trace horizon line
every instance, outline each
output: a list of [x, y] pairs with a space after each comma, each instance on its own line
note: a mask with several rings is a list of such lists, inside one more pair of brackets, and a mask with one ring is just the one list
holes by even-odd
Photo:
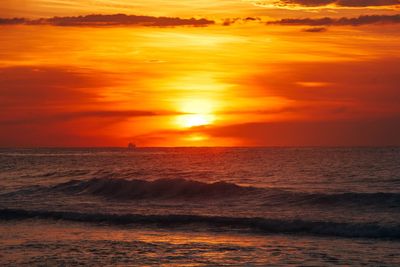
[[[159, 148], [163, 149], [168, 148], [400, 148], [400, 145], [272, 145], [268, 146], [269, 145], [265, 146], [138, 146], [134, 149], [151, 148]], [[125, 146], [0, 146], [0, 149], [129, 149]]]

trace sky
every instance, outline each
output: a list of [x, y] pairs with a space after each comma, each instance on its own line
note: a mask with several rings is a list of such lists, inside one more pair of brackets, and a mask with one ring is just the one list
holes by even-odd
[[0, 9], [0, 147], [58, 147], [125, 146], [131, 141], [141, 146], [377, 146], [400, 145], [400, 1], [394, 0], [206, 0], [190, 1], [154, 0], [140, 1], [118, 0], [5, 0]]

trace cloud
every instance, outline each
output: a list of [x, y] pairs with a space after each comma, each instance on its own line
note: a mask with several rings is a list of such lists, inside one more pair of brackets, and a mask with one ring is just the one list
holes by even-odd
[[24, 107], [39, 108], [63, 105], [70, 105], [85, 102], [89, 103], [95, 101], [98, 97], [96, 89], [112, 85], [110, 81], [100, 78], [99, 73], [93, 74], [91, 70], [75, 68], [73, 70], [67, 67], [46, 67], [24, 66], [8, 67], [0, 68], [0, 100], [3, 108], [10, 107], [14, 108], [22, 106]]
[[[282, 71], [273, 72], [274, 77], [266, 75], [257, 75], [253, 81], [249, 81], [253, 87], [258, 84], [263, 88], [268, 88], [268, 92], [279, 97], [288, 98], [294, 100], [309, 100], [314, 101], [318, 100], [335, 101], [350, 100], [359, 102], [363, 102], [363, 105], [382, 103], [386, 105], [390, 103], [394, 104], [400, 100], [400, 92], [397, 87], [400, 82], [400, 70], [398, 67], [400, 63], [400, 58], [385, 58], [368, 61], [330, 62], [315, 62], [291, 63], [275, 66]], [[286, 87], [286, 91], [281, 89]]]
[[313, 28], [309, 28], [303, 29], [303, 32], [317, 33], [322, 32], [326, 32], [327, 30], [327, 28], [323, 27], [311, 27]]
[[230, 25], [238, 23], [241, 24], [252, 22], [256, 22], [261, 23], [262, 21], [262, 19], [258, 17], [245, 17], [243, 18], [237, 17], [235, 18], [227, 18], [223, 19], [222, 24], [224, 26], [230, 26]]
[[115, 119], [120, 121], [132, 118], [143, 117], [168, 116], [177, 115], [181, 115], [184, 113], [165, 111], [159, 111], [137, 110], [85, 110], [87, 111], [67, 112], [57, 112], [53, 110], [54, 114], [48, 114], [44, 111], [40, 112], [35, 112], [29, 116], [21, 116], [16, 118], [0, 120], [0, 125], [36, 124], [53, 123], [61, 123], [63, 122], [81, 119]]
[[0, 101], [2, 109], [10, 111], [7, 117], [12, 117], [21, 114], [27, 115], [33, 110], [55, 110], [68, 108], [73, 106], [78, 107], [99, 104], [104, 104], [102, 98], [101, 93], [104, 88], [111, 87], [119, 83], [111, 78], [111, 73], [83, 68], [74, 68], [66, 66], [13, 66], [0, 68]]
[[110, 73], [85, 69], [76, 68], [72, 69], [60, 66], [56, 67], [14, 66], [16, 67], [0, 68], [0, 101], [2, 110], [0, 110], [0, 125], [35, 124], [71, 121], [81, 119], [94, 118], [106, 120], [123, 120], [135, 117], [168, 116], [171, 115], [182, 115], [182, 113], [159, 110], [118, 110], [106, 106], [113, 105], [109, 102], [105, 102], [101, 95], [102, 89], [117, 84], [114, 80], [109, 77]]
[[284, 4], [293, 4], [305, 6], [321, 6], [332, 5], [344, 7], [358, 7], [381, 6], [391, 6], [400, 4], [400, 0], [344, 0], [281, 0], [280, 2]]
[[[114, 85], [114, 82], [107, 78], [107, 73], [85, 69], [76, 68], [72, 69], [68, 67], [58, 66], [39, 67], [35, 66], [16, 66], [0, 68], [0, 101], [1, 105], [0, 116], [0, 124], [5, 125], [11, 125], [56, 122], [58, 116], [60, 120], [79, 116], [77, 114], [65, 113], [66, 110], [77, 109], [82, 109], [86, 106], [100, 105], [104, 105], [100, 94], [102, 88]], [[89, 114], [80, 114], [88, 116]]]
[[137, 110], [92, 110], [88, 111], [85, 111], [75, 112], [63, 114], [59, 117], [63, 117], [68, 119], [71, 118], [90, 117], [105, 118], [109, 117], [114, 118], [119, 118], [117, 117], [124, 118], [139, 117], [160, 116], [181, 115], [184, 113], [165, 111], [157, 111]]
[[323, 18], [302, 18], [300, 19], [290, 18], [269, 22], [267, 24], [293, 25], [298, 25], [321, 26], [358, 26], [372, 24], [393, 24], [400, 23], [400, 15], [362, 15], [362, 16], [351, 18], [344, 17], [336, 19], [336, 18], [325, 17]]
[[241, 19], [239, 18], [226, 18], [228, 19], [224, 19], [222, 23], [223, 26], [229, 26], [235, 23], [239, 20]]
[[0, 18], [0, 25], [9, 25], [24, 24], [28, 21], [27, 20], [23, 18]]
[[63, 66], [14, 66], [0, 68], [0, 146], [20, 145], [33, 146], [43, 145], [74, 146], [84, 146], [104, 144], [113, 145], [121, 144], [121, 137], [125, 132], [117, 133], [122, 125], [130, 125], [129, 131], [135, 132], [139, 127], [137, 121], [143, 119], [165, 120], [163, 116], [174, 116], [182, 113], [160, 109], [152, 109], [146, 106], [139, 107], [138, 103], [144, 101], [133, 97], [129, 99], [130, 107], [117, 100], [104, 98], [104, 91], [121, 86], [120, 81], [114, 73], [84, 68]]
[[398, 122], [400, 117], [394, 116], [395, 117], [371, 118], [329, 120], [297, 121], [259, 122], [240, 123], [225, 125], [213, 125], [189, 128], [191, 129], [160, 131], [154, 132], [143, 135], [134, 136], [130, 139], [138, 141], [140, 144], [147, 145], [158, 144], [163, 145], [168, 144], [168, 140], [183, 139], [192, 136], [205, 136], [208, 138], [207, 145], [213, 144], [213, 140], [229, 140], [234, 141], [236, 145], [243, 146], [392, 146], [396, 146], [400, 145], [400, 125]]
[[327, 6], [332, 7], [390, 7], [400, 5], [400, 0], [271, 0], [267, 1], [253, 1], [256, 5], [260, 6], [264, 6], [287, 7], [307, 7], [305, 8], [323, 7]]
[[161, 27], [174, 26], [205, 26], [216, 23], [214, 21], [205, 19], [197, 19], [193, 18], [187, 19], [175, 17], [164, 17], [142, 16], [119, 14], [108, 15], [94, 14], [94, 15], [62, 17], [43, 18], [35, 20], [30, 20], [22, 18], [4, 19], [0, 19], [0, 25], [18, 24], [41, 25], [68, 26], [94, 26], [98, 27], [103, 26], [157, 26]]
[[338, 1], [333, 1], [337, 6], [352, 7], [359, 7], [378, 6], [388, 6], [399, 5], [400, 3], [400, 1], [398, 0], [361, 0], [363, 1], [357, 0], [336, 0]]
[[400, 116], [400, 92], [398, 88], [400, 81], [400, 72], [399, 68], [400, 58], [396, 57], [361, 61], [315, 62], [294, 62], [259, 65], [259, 69], [274, 69], [273, 72], [263, 72], [237, 80], [238, 87], [245, 89], [251, 88], [253, 96], [266, 96], [285, 99], [290, 103], [287, 109], [284, 105], [282, 110], [273, 110], [286, 113], [270, 116], [266, 116], [267, 121], [271, 118], [277, 119], [300, 118], [306, 120], [312, 119], [326, 120], [372, 118], [376, 118], [392, 116]]

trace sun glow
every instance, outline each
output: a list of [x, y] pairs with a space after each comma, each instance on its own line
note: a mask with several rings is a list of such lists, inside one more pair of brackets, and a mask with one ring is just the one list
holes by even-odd
[[213, 124], [215, 120], [215, 116], [213, 113], [215, 104], [213, 101], [206, 99], [200, 99], [194, 100], [188, 99], [184, 99], [180, 104], [182, 112], [187, 114], [178, 116], [176, 121], [179, 126], [184, 128], [188, 128], [207, 125]]
[[192, 127], [208, 125], [213, 123], [215, 119], [214, 120], [214, 115], [210, 114], [189, 114], [187, 115], [183, 115], [178, 117], [177, 119], [177, 123], [181, 126], [186, 128], [190, 128]]
[[184, 140], [192, 142], [198, 142], [205, 141], [209, 139], [208, 136], [201, 134], [194, 134], [190, 135], [184, 138]]

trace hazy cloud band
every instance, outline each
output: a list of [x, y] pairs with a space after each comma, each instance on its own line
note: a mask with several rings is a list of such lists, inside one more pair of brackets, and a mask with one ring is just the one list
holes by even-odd
[[371, 24], [391, 24], [400, 23], [400, 15], [363, 15], [361, 16], [352, 18], [344, 17], [336, 19], [336, 18], [325, 17], [323, 18], [303, 18], [299, 19], [291, 18], [278, 20], [276, 21], [268, 22], [268, 24], [293, 25], [323, 26], [357, 26]]
[[43, 18], [35, 20], [31, 20], [24, 18], [0, 19], [0, 25], [26, 24], [31, 25], [43, 25], [66, 26], [113, 26], [117, 25], [126, 26], [160, 26], [158, 27], [167, 26], [205, 26], [216, 23], [211, 20], [190, 18], [190, 19], [166, 17], [141, 16], [121, 14], [107, 15], [97, 14], [95, 15], [61, 17]]

